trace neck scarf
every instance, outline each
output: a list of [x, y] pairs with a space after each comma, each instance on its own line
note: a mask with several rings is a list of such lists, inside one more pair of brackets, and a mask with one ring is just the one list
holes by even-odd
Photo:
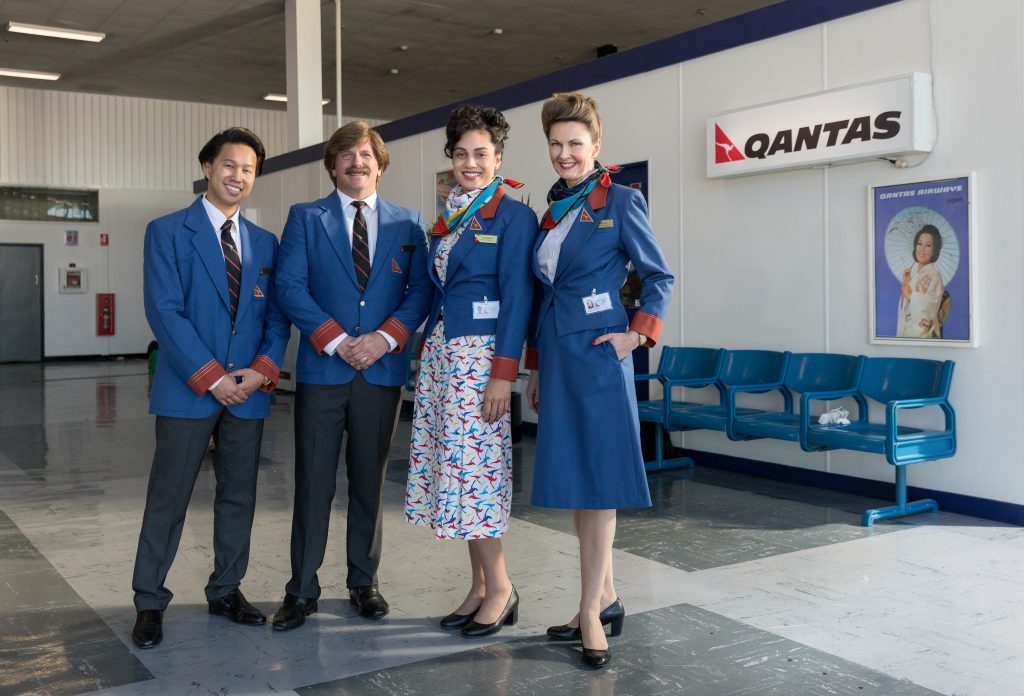
[[449, 194], [446, 204], [446, 215], [441, 215], [435, 224], [433, 230], [434, 236], [443, 236], [457, 230], [468, 222], [477, 211], [488, 203], [503, 181], [503, 177], [497, 177], [484, 188], [464, 193], [460, 185], [456, 185]]
[[595, 161], [596, 170], [571, 188], [561, 177], [551, 188], [547, 196], [548, 208], [544, 216], [541, 227], [546, 230], [554, 228], [563, 217], [571, 211], [582, 206], [588, 195], [598, 184], [605, 185], [605, 177], [610, 170]]

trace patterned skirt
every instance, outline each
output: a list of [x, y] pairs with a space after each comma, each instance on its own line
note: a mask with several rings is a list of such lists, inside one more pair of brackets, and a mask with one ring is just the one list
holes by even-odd
[[445, 341], [443, 322], [439, 320], [425, 343], [416, 389], [405, 509], [407, 520], [412, 524], [431, 527], [439, 539], [476, 539], [501, 537], [507, 529], [512, 495], [511, 423], [509, 413], [493, 423], [483, 421], [482, 409], [494, 348], [494, 336], [467, 336]]

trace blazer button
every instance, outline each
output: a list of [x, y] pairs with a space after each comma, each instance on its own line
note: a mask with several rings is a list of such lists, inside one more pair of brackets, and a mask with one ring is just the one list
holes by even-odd
[[230, 363], [228, 363], [227, 367], [228, 369], [232, 369], [234, 368], [234, 364]]
[[365, 307], [366, 303], [365, 300], [361, 300], [360, 303], [360, 307]]
[[357, 326], [356, 328], [355, 326], [354, 332], [355, 332], [357, 336], [359, 331], [361, 327]]
[[237, 335], [237, 331], [236, 330], [232, 330], [232, 336], [233, 336]]

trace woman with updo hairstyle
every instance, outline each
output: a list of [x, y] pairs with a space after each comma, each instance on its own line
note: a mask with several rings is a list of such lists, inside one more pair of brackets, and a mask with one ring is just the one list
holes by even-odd
[[[594, 99], [578, 93], [559, 93], [544, 102], [541, 117], [551, 164], [559, 178], [550, 190], [532, 261], [535, 274], [540, 281], [526, 359], [531, 371], [526, 396], [538, 416], [536, 453], [531, 503], [536, 506], [572, 509], [580, 547], [581, 591], [578, 613], [568, 623], [550, 627], [546, 633], [553, 640], [582, 641], [584, 663], [598, 669], [610, 661], [610, 650], [603, 626], [610, 624], [612, 637], [621, 633], [625, 611], [613, 584], [612, 555], [617, 510], [651, 506], [640, 442], [631, 352], [640, 347], [652, 348], [658, 338], [674, 280], [650, 226], [645, 200], [639, 191], [610, 182], [615, 168], [602, 166], [597, 159], [602, 146], [602, 124]], [[640, 280], [640, 306], [630, 322], [618, 296], [631, 261]]]
[[431, 309], [424, 328], [425, 339], [416, 387], [405, 511], [409, 523], [432, 528], [437, 539], [467, 539], [471, 570], [471, 586], [463, 602], [440, 622], [442, 629], [459, 629], [465, 637], [487, 636], [517, 622], [519, 598], [506, 570], [501, 541], [508, 527], [512, 493], [512, 464], [510, 408], [512, 384], [517, 378], [529, 318], [534, 281], [529, 263], [538, 224], [532, 209], [508, 196], [506, 187], [518, 188], [522, 184], [497, 176], [509, 127], [500, 110], [469, 104], [455, 109], [448, 120], [444, 153], [451, 161], [456, 183], [430, 236], [429, 273], [434, 285]]

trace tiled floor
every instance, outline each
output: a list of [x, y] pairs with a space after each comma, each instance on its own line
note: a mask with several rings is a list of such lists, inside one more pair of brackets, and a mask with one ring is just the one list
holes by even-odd
[[[169, 585], [176, 595], [165, 617], [163, 645], [138, 652], [127, 637], [134, 619], [130, 579], [153, 443], [153, 421], [146, 413], [148, 379], [144, 362], [0, 365], [0, 694], [288, 694], [653, 694], [730, 695], [967, 694], [1005, 696], [1024, 693], [1024, 602], [1020, 601], [1024, 561], [1024, 529], [940, 513], [867, 529], [859, 526], [860, 511], [879, 502], [699, 468], [692, 478], [669, 472], [650, 477], [654, 508], [620, 514], [615, 556], [617, 584], [628, 614], [623, 635], [612, 640], [613, 665], [599, 672], [581, 668], [577, 645], [549, 643], [543, 628], [571, 617], [578, 590], [577, 558], [569, 514], [528, 506], [532, 448], [529, 437], [517, 449], [513, 525], [505, 543], [510, 570], [522, 598], [520, 623], [488, 639], [473, 641], [436, 629], [436, 619], [458, 604], [468, 585], [464, 544], [435, 541], [426, 530], [406, 525], [401, 513], [408, 423], [399, 423], [386, 490], [385, 543], [380, 585], [393, 610], [383, 622], [364, 622], [343, 597], [344, 497], [336, 502], [321, 608], [300, 630], [278, 634], [265, 627], [240, 627], [207, 613], [202, 590], [211, 565], [213, 471], [202, 469]], [[266, 426], [251, 565], [242, 589], [264, 612], [274, 611], [287, 579], [293, 455], [291, 396], [281, 395]]]

